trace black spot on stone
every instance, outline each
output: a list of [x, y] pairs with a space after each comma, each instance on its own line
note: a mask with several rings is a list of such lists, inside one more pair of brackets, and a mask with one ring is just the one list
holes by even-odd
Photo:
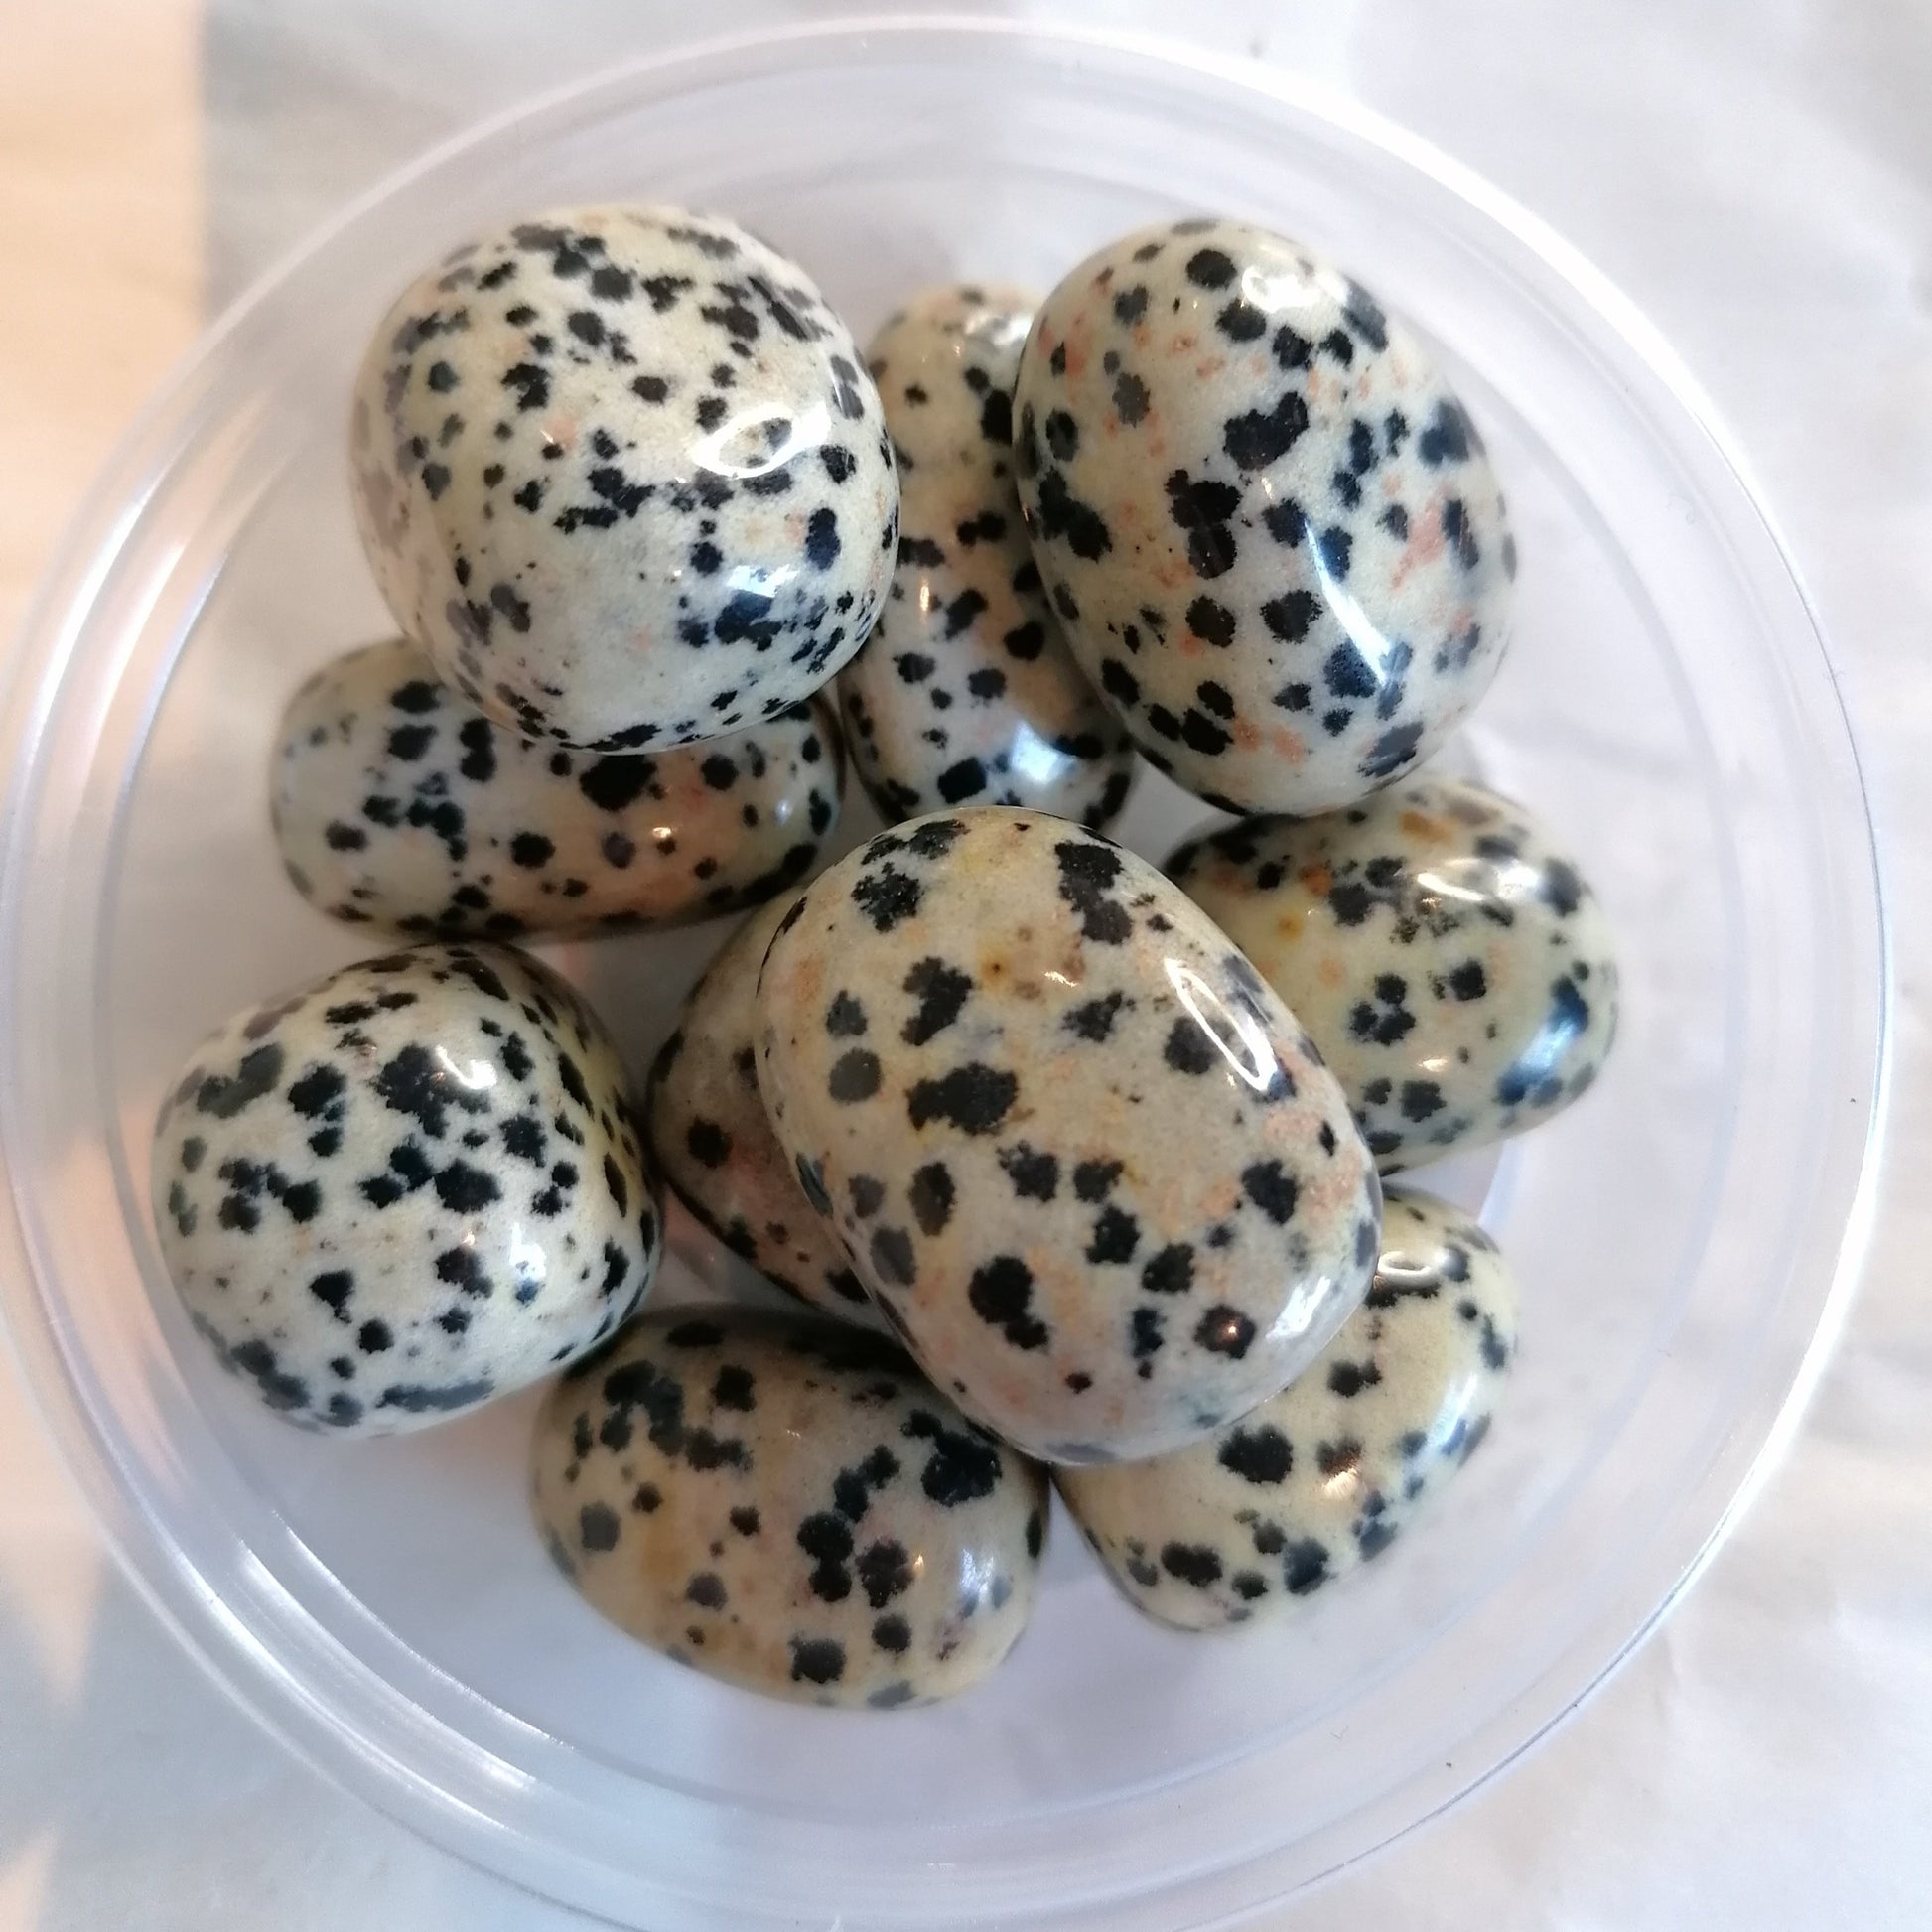
[[1280, 1429], [1269, 1423], [1236, 1428], [1222, 1444], [1217, 1455], [1220, 1465], [1250, 1483], [1258, 1485], [1278, 1485], [1287, 1479], [1293, 1468], [1293, 1452], [1288, 1438]]
[[1299, 1196], [1299, 1187], [1295, 1176], [1286, 1171], [1279, 1159], [1251, 1165], [1242, 1173], [1242, 1184], [1247, 1197], [1278, 1225], [1286, 1225], [1295, 1217]]
[[867, 870], [852, 888], [851, 898], [867, 916], [877, 931], [885, 933], [917, 912], [922, 895], [918, 880], [888, 863], [875, 872]]
[[890, 1539], [881, 1539], [868, 1547], [860, 1556], [855, 1567], [870, 1607], [877, 1611], [912, 1586], [915, 1576], [908, 1553], [899, 1542]]
[[1226, 1305], [1216, 1305], [1203, 1314], [1194, 1332], [1194, 1341], [1205, 1350], [1237, 1359], [1244, 1357], [1256, 1331], [1254, 1321], [1241, 1311]]
[[1468, 420], [1460, 408], [1451, 400], [1446, 398], [1441, 401], [1417, 442], [1417, 453], [1423, 463], [1431, 468], [1440, 468], [1449, 463], [1466, 461], [1470, 453], [1470, 432]]
[[1132, 920], [1126, 908], [1107, 895], [1124, 870], [1121, 858], [1111, 847], [1087, 840], [1066, 840], [1055, 844], [1059, 897], [1081, 916], [1083, 937], [1102, 943], [1119, 945], [1132, 935]]
[[496, 1180], [487, 1173], [458, 1159], [435, 1175], [436, 1192], [445, 1207], [453, 1213], [476, 1213], [499, 1198], [500, 1192]]
[[1219, 1581], [1223, 1573], [1222, 1561], [1210, 1546], [1169, 1542], [1161, 1550], [1161, 1568], [1178, 1581], [1203, 1589]]
[[1419, 1124], [1441, 1111], [1444, 1105], [1440, 1084], [1431, 1080], [1410, 1080], [1403, 1083], [1400, 1092], [1400, 1111], [1405, 1119]]
[[1255, 341], [1267, 332], [1267, 318], [1261, 310], [1243, 299], [1238, 298], [1221, 308], [1216, 317], [1216, 328], [1230, 340], [1239, 344]]
[[1139, 1243], [1139, 1225], [1134, 1216], [1115, 1206], [1109, 1206], [1097, 1217], [1086, 1253], [1087, 1262], [1096, 1265], [1123, 1265], [1131, 1261]]
[[1199, 288], [1217, 290], [1226, 286], [1234, 280], [1237, 272], [1235, 263], [1226, 253], [1216, 248], [1206, 247], [1194, 252], [1185, 265], [1186, 278]]
[[1048, 1339], [1048, 1328], [1030, 1311], [1035, 1277], [1020, 1257], [1001, 1254], [976, 1270], [969, 1284], [968, 1299], [974, 1312], [990, 1325], [999, 1328], [1010, 1344], [1025, 1351], [1043, 1347]]
[[844, 1674], [846, 1655], [843, 1643], [825, 1637], [808, 1639], [793, 1637], [790, 1641], [792, 1680], [824, 1685], [838, 1682]]
[[1116, 990], [1099, 999], [1082, 1003], [1062, 1016], [1062, 1026], [1082, 1039], [1097, 1043], [1107, 1041], [1118, 1016], [1127, 1002], [1125, 994]]
[[908, 1094], [908, 1113], [912, 1127], [919, 1130], [934, 1120], [944, 1120], [968, 1135], [978, 1136], [996, 1131], [1018, 1097], [1019, 1084], [1015, 1074], [974, 1061], [952, 1069], [939, 1079], [918, 1081]]
[[874, 1271], [890, 1286], [910, 1288], [915, 1282], [915, 1256], [910, 1238], [901, 1228], [882, 1227], [874, 1231], [869, 1244], [869, 1254]]
[[921, 1489], [928, 1498], [946, 1508], [981, 1499], [993, 1493], [1000, 1479], [1000, 1453], [993, 1443], [980, 1435], [951, 1430], [925, 1409], [914, 1409], [900, 1428], [904, 1438], [929, 1442], [932, 1447], [921, 1472]]
[[1160, 1294], [1177, 1294], [1185, 1292], [1192, 1286], [1194, 1257], [1192, 1246], [1185, 1243], [1175, 1243], [1162, 1248], [1144, 1266], [1141, 1277], [1142, 1288], [1148, 1292]]
[[232, 1119], [255, 1101], [274, 1091], [280, 1080], [284, 1064], [284, 1052], [279, 1044], [270, 1043], [254, 1048], [241, 1059], [233, 1076], [206, 1075], [196, 1090], [196, 1111], [220, 1119]]
[[808, 522], [804, 548], [807, 561], [820, 571], [829, 570], [840, 554], [841, 544], [838, 532], [836, 512], [827, 505], [814, 510]]
[[1096, 1204], [1105, 1199], [1123, 1172], [1123, 1164], [1118, 1161], [1088, 1160], [1079, 1163], [1074, 1170], [1073, 1184], [1076, 1197], [1085, 1203]]
[[1190, 629], [1208, 643], [1223, 648], [1230, 646], [1235, 640], [1237, 621], [1233, 613], [1224, 606], [1205, 596], [1195, 598], [1188, 606], [1186, 620]]
[[862, 1005], [848, 992], [842, 991], [834, 997], [827, 1009], [824, 1023], [827, 1034], [835, 1037], [861, 1037], [868, 1030], [868, 1021]]
[[908, 1186], [908, 1202], [923, 1233], [930, 1237], [940, 1233], [949, 1221], [955, 1196], [954, 1184], [949, 1170], [941, 1163], [930, 1163], [916, 1170]]
[[1036, 1151], [1029, 1143], [1023, 1142], [999, 1152], [999, 1163], [1011, 1180], [1016, 1196], [1049, 1202], [1056, 1196], [1059, 1171], [1057, 1158], [1049, 1152]]
[[1227, 419], [1223, 434], [1223, 448], [1228, 457], [1243, 471], [1263, 470], [1285, 456], [1310, 425], [1307, 406], [1299, 390], [1284, 390], [1269, 411], [1250, 411]]
[[842, 1104], [854, 1104], [872, 1098], [879, 1090], [881, 1082], [881, 1066], [878, 1056], [868, 1049], [854, 1048], [846, 1051], [833, 1065], [828, 1080], [828, 1091], [832, 1099]]
[[901, 989], [919, 999], [918, 1011], [903, 1026], [901, 1036], [908, 1045], [921, 1046], [954, 1023], [974, 987], [971, 977], [933, 956], [915, 963], [904, 980]]
[[1265, 603], [1261, 608], [1261, 616], [1271, 634], [1281, 642], [1296, 643], [1304, 638], [1322, 609], [1320, 601], [1311, 592], [1295, 589]]
[[959, 803], [980, 793], [987, 787], [985, 767], [977, 758], [968, 758], [943, 770], [935, 781], [940, 797], [948, 804]]
[[1183, 1017], [1174, 1021], [1165, 1045], [1163, 1056], [1167, 1065], [1176, 1072], [1197, 1076], [1211, 1072], [1219, 1062], [1219, 1057], [1212, 1039], [1198, 1023], [1189, 1018]]

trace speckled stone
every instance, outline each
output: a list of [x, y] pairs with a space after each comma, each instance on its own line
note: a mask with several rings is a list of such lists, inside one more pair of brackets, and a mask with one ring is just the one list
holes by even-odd
[[832, 1322], [721, 1308], [648, 1314], [556, 1387], [539, 1418], [533, 1452], [533, 1507], [554, 1560], [594, 1606], [627, 1632], [684, 1663], [751, 1690], [815, 1704], [885, 1709], [929, 1703], [965, 1691], [1004, 1659], [1031, 1616], [1048, 1500], [1043, 1473], [964, 1420], [889, 1341]]
[[835, 1226], [862, 1280], [935, 1381], [1002, 1438], [1049, 1461], [1097, 1461], [1159, 1453], [1206, 1433], [1283, 1387], [1325, 1342], [1365, 1290], [1376, 1254], [1379, 1185], [1341, 1095], [1293, 1017], [1216, 928], [1148, 864], [1100, 837], [1042, 814], [984, 808], [925, 818], [879, 837], [822, 875], [778, 928], [760, 979], [759, 1084], [768, 1115], [812, 1201]]
[[669, 1183], [697, 1219], [764, 1276], [827, 1313], [889, 1331], [836, 1238], [803, 1195], [791, 1162], [772, 1133], [759, 1098], [756, 1052], [758, 979], [770, 939], [798, 896], [792, 893], [748, 918], [712, 962], [693, 991], [654, 1063], [646, 1105], [646, 1136]]
[[1152, 761], [1201, 796], [1232, 811], [1317, 812], [1350, 803], [1428, 757], [1484, 694], [1505, 650], [1516, 557], [1499, 489], [1474, 424], [1416, 339], [1344, 275], [1288, 240], [1234, 221], [1188, 220], [1132, 233], [1081, 263], [1045, 300], [1022, 356], [1017, 389], [1016, 469], [1035, 555], [1074, 651]]
[[438, 942], [349, 966], [284, 999], [239, 1015], [196, 1051], [159, 1115], [150, 1179], [163, 1258], [196, 1327], [230, 1370], [247, 1379], [270, 1409], [297, 1423], [357, 1436], [421, 1428], [540, 1378], [605, 1337], [643, 1298], [661, 1257], [659, 1182], [642, 1153], [618, 1056], [594, 1014], [550, 971], [506, 949]]
[[897, 486], [876, 393], [851, 337], [802, 270], [729, 221], [672, 208], [605, 207], [562, 211], [487, 235], [454, 252], [401, 295], [366, 351], [351, 410], [351, 471], [358, 525], [379, 586], [402, 631], [427, 647], [442, 674], [498, 721], [529, 735], [598, 750], [661, 749], [738, 730], [804, 699], [860, 647], [882, 600], [896, 547]]
[[1488, 1236], [1461, 1212], [1425, 1194], [1394, 1190], [1387, 1197], [1381, 1264], [1366, 1301], [1296, 1384], [1222, 1432], [1177, 1453], [1130, 1466], [1059, 1471], [1057, 1481], [1073, 1516], [1128, 1599], [1161, 1622], [1202, 1631], [1289, 1612], [1383, 1549], [1428, 1505], [1482, 1441], [1516, 1348], [1516, 1294], [1511, 1276]]
[[658, 754], [589, 754], [515, 736], [435, 679], [424, 652], [395, 640], [334, 659], [301, 688], [282, 718], [271, 799], [274, 828], [291, 882], [324, 912], [412, 932], [511, 934], [674, 926], [751, 907], [795, 885], [811, 872], [843, 802], [842, 743], [828, 704], [815, 699], [739, 733]]
[[961, 803], [1025, 805], [1104, 829], [1125, 806], [1135, 768], [1131, 742], [1074, 662], [1052, 613], [1026, 537], [1012, 475], [1012, 389], [1034, 299], [1012, 288], [957, 286], [928, 290], [889, 321], [870, 345], [869, 357], [897, 454], [901, 492], [900, 534], [893, 583], [873, 637], [839, 678], [839, 694], [861, 779], [889, 822]]
[[1181, 846], [1167, 863], [1171, 876], [1233, 938], [1308, 1027], [1341, 1085], [1384, 1173], [1515, 1135], [1548, 1119], [1587, 1091], [1605, 1062], [1618, 1023], [1618, 973], [1607, 920], [1577, 866], [1520, 808], [1477, 784], [1422, 776], [1342, 812], [1308, 821], [1252, 820]]

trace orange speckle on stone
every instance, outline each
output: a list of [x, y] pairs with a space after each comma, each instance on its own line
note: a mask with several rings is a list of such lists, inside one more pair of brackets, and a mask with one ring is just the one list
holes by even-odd
[[573, 415], [559, 413], [547, 416], [540, 426], [545, 442], [567, 452], [574, 448], [579, 428], [577, 420]]
[[1441, 523], [1442, 495], [1439, 491], [1411, 521], [1409, 536], [1402, 553], [1390, 574], [1391, 588], [1399, 589], [1414, 570], [1439, 558], [1445, 547]]
[[1285, 726], [1276, 726], [1268, 734], [1268, 743], [1276, 754], [1294, 765], [1304, 761], [1307, 756], [1307, 745], [1301, 735]]
[[1260, 748], [1262, 741], [1260, 729], [1247, 719], [1237, 719], [1227, 727], [1235, 745], [1244, 751], [1254, 751]]
[[1344, 981], [1345, 975], [1341, 961], [1333, 954], [1322, 956], [1316, 967], [1316, 977], [1323, 986], [1332, 989], [1340, 987]]
[[1206, 380], [1220, 373], [1226, 367], [1226, 357], [1213, 355], [1204, 358], [1194, 366], [1197, 379]]
[[1398, 824], [1405, 833], [1419, 842], [1431, 844], [1447, 843], [1451, 835], [1451, 828], [1443, 820], [1412, 808], [1401, 813]]
[[1317, 862], [1302, 869], [1299, 875], [1301, 883], [1310, 894], [1318, 897], [1325, 897], [1334, 885], [1332, 871], [1326, 864]]

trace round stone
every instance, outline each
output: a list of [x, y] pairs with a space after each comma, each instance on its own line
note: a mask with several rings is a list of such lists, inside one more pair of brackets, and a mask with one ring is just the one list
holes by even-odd
[[1047, 1461], [1098, 1461], [1156, 1454], [1209, 1432], [1284, 1386], [1325, 1342], [1366, 1289], [1377, 1247], [1379, 1184], [1341, 1094], [1297, 1022], [1229, 941], [1151, 866], [1099, 836], [1045, 815], [990, 807], [924, 818], [878, 837], [820, 876], [777, 929], [760, 978], [759, 1093], [808, 1197], [841, 1239], [857, 1273], [937, 1385], [1001, 1437]]
[[1058, 1487], [1084, 1534], [1129, 1601], [1163, 1623], [1196, 1631], [1289, 1613], [1383, 1549], [1436, 1498], [1484, 1438], [1516, 1346], [1516, 1295], [1512, 1278], [1487, 1234], [1460, 1211], [1426, 1194], [1389, 1191], [1380, 1266], [1367, 1298], [1323, 1352], [1289, 1389], [1212, 1437], [1173, 1454], [1127, 1466], [1058, 1471]]
[[1016, 471], [1035, 557], [1074, 653], [1153, 762], [1208, 801], [1235, 811], [1319, 812], [1349, 803], [1399, 776], [1439, 746], [1484, 694], [1506, 646], [1516, 554], [1498, 485], [1474, 423], [1414, 336], [1341, 272], [1286, 239], [1235, 221], [1187, 220], [1135, 232], [1084, 261], [1045, 300], [1022, 355], [1017, 387]]
[[701, 1671], [752, 1690], [813, 1704], [888, 1709], [931, 1703], [969, 1688], [1004, 1659], [1032, 1613], [1048, 1499], [1042, 1472], [968, 1423], [889, 1341], [840, 1324], [722, 1307], [649, 1313], [553, 1391], [539, 1418], [532, 1455], [536, 1522], [557, 1565], [596, 1609], [636, 1638]]
[[285, 868], [303, 896], [332, 916], [417, 933], [574, 933], [675, 926], [747, 908], [785, 891], [810, 874], [836, 821], [845, 785], [841, 740], [828, 703], [819, 699], [791, 706], [759, 725], [697, 745], [651, 754], [590, 754], [516, 736], [436, 679], [425, 652], [400, 639], [338, 657], [304, 685], [283, 715], [271, 809]]
[[537, 1380], [602, 1340], [639, 1304], [662, 1252], [659, 1184], [641, 1149], [619, 1057], [598, 1021], [564, 981], [508, 949], [436, 943], [351, 965], [290, 996], [238, 1016], [197, 1050], [160, 1112], [152, 1151], [151, 1187], [163, 1258], [198, 1332], [273, 1411], [296, 1423], [359, 1436], [418, 1429]]
[[668, 1182], [698, 1220], [765, 1277], [825, 1312], [885, 1331], [887, 1324], [854, 1272], [841, 1245], [802, 1192], [791, 1161], [773, 1135], [760, 1100], [756, 1052], [758, 977], [771, 938], [798, 896], [792, 893], [748, 918], [712, 962], [693, 991], [653, 1066], [646, 1106], [647, 1139]]
[[441, 674], [496, 720], [523, 733], [593, 750], [660, 749], [720, 735], [776, 715], [828, 680], [868, 635], [893, 563], [897, 487], [874, 388], [848, 332], [801, 269], [729, 221], [669, 207], [603, 207], [562, 211], [486, 235], [457, 250], [400, 296], [368, 348], [354, 393], [350, 444], [356, 519], [379, 587], [402, 631], [427, 647]]
[[1616, 1035], [1620, 982], [1608, 921], [1578, 866], [1521, 808], [1478, 784], [1422, 776], [1323, 818], [1247, 820], [1181, 846], [1167, 863], [1170, 876], [1230, 935], [1305, 1023], [1342, 1088], [1381, 1171], [1391, 1173], [1508, 1137], [1548, 1120], [1590, 1088]]
[[888, 822], [962, 803], [1025, 805], [1103, 829], [1124, 808], [1135, 768], [1131, 742], [1077, 666], [1062, 636], [1027, 540], [1012, 474], [1012, 389], [1034, 303], [1025, 293], [1000, 287], [949, 286], [919, 295], [876, 335], [868, 352], [897, 456], [902, 499], [896, 572], [874, 635], [838, 681], [858, 773]]

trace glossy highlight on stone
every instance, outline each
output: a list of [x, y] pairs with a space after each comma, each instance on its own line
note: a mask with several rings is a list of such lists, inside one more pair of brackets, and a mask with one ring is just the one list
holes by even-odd
[[759, 904], [807, 877], [836, 822], [845, 784], [841, 741], [828, 704], [814, 699], [737, 734], [658, 754], [589, 754], [515, 736], [435, 679], [425, 653], [399, 639], [338, 657], [302, 686], [284, 714], [273, 773], [272, 820], [287, 872], [301, 893], [332, 916], [416, 933], [572, 933], [678, 926]]
[[152, 1197], [163, 1258], [199, 1334], [275, 1414], [345, 1435], [381, 1435], [424, 1427], [538, 1379], [584, 1352], [632, 1312], [656, 1274], [662, 1239], [660, 1185], [642, 1151], [619, 1059], [601, 1025], [564, 981], [506, 948], [435, 943], [358, 963], [233, 1019], [196, 1051], [160, 1112], [151, 1156]]
[[1071, 657], [1028, 544], [1012, 473], [1012, 389], [1034, 300], [1017, 289], [964, 285], [927, 289], [890, 320], [870, 344], [869, 359], [897, 456], [902, 503], [897, 567], [875, 633], [839, 679], [840, 701], [860, 778], [889, 822], [958, 803], [1025, 805], [1105, 829], [1125, 806], [1135, 768], [1131, 742]]
[[923, 817], [876, 838], [819, 877], [779, 926], [760, 977], [759, 1093], [808, 1196], [844, 1244], [857, 1273], [937, 1384], [1000, 1436], [1047, 1461], [1096, 1461], [1155, 1454], [1204, 1434], [1283, 1387], [1325, 1342], [1365, 1290], [1376, 1254], [1380, 1188], [1340, 1092], [1294, 1018], [1219, 930], [1149, 865], [1100, 836], [1039, 813], [987, 808]]
[[1462, 1212], [1424, 1193], [1389, 1191], [1380, 1264], [1367, 1298], [1323, 1352], [1290, 1388], [1213, 1437], [1173, 1454], [1132, 1465], [1056, 1472], [1063, 1499], [1123, 1594], [1155, 1619], [1182, 1629], [1206, 1630], [1289, 1613], [1387, 1546], [1435, 1497], [1482, 1442], [1516, 1349], [1517, 1306], [1513, 1280], [1489, 1236]]
[[1232, 811], [1319, 812], [1349, 803], [1400, 776], [1438, 747], [1487, 690], [1506, 646], [1516, 557], [1499, 488], [1475, 425], [1416, 338], [1343, 273], [1283, 238], [1238, 221], [1191, 219], [1146, 228], [1105, 247], [1073, 270], [1044, 301], [1022, 355], [1016, 393], [1016, 474], [1035, 557], [1074, 653], [1152, 762], [1206, 800]]
[[896, 554], [897, 486], [876, 393], [851, 336], [801, 269], [730, 221], [666, 207], [589, 207], [520, 222], [460, 247], [400, 296], [367, 350], [352, 403], [351, 477], [358, 526], [379, 587], [402, 632], [426, 646], [440, 673], [502, 725], [590, 750], [659, 750], [740, 730], [805, 699], [861, 646], [875, 619]]
[[756, 1053], [758, 978], [771, 937], [799, 896], [793, 892], [748, 918], [706, 969], [654, 1062], [645, 1110], [648, 1142], [669, 1183], [694, 1215], [732, 1250], [770, 1280], [824, 1312], [890, 1333], [837, 1239], [804, 1196], [790, 1159], [771, 1132], [759, 1096]]
[[888, 1340], [822, 1320], [716, 1307], [649, 1313], [563, 1380], [544, 1404], [531, 1457], [535, 1515], [555, 1562], [591, 1604], [628, 1633], [688, 1665], [743, 1687], [794, 1701], [882, 1710], [926, 1704], [966, 1691], [1004, 1658], [1025, 1627], [1034, 1603], [1049, 1499], [1042, 1472], [966, 1421]]
[[1421, 776], [1344, 811], [1310, 820], [1252, 819], [1183, 844], [1167, 862], [1167, 873], [1229, 934], [1303, 1020], [1342, 1087], [1381, 1170], [1388, 1173], [1528, 1130], [1572, 1104], [1595, 1081], [1615, 1038], [1620, 976], [1605, 914], [1576, 863], [1518, 806], [1476, 783]]

